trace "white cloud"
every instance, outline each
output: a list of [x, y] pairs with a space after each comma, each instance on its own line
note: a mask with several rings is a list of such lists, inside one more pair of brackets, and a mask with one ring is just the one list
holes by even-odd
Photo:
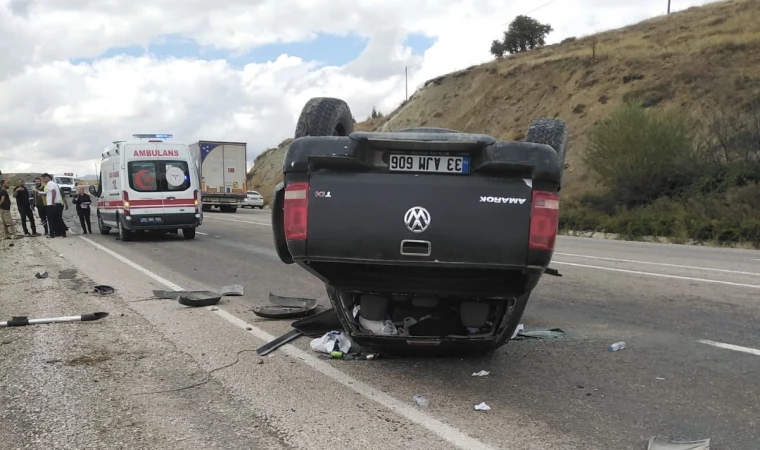
[[[409, 93], [429, 78], [490, 60], [489, 47], [515, 15], [529, 12], [539, 3], [528, 0], [446, 0], [221, 0], [211, 3], [204, 0], [153, 0], [149, 3], [120, 0], [0, 0], [0, 135], [0, 169], [6, 172], [31, 170], [90, 173], [106, 143], [139, 132], [167, 132], [188, 141], [199, 139], [241, 140], [249, 143], [250, 157], [292, 135], [299, 109], [313, 96], [335, 96], [347, 100], [358, 120], [363, 120], [374, 106], [386, 113], [395, 108], [404, 98], [404, 65], [410, 65]], [[312, 39], [319, 33], [344, 35], [352, 33], [369, 38], [367, 47], [355, 60], [343, 67], [321, 67], [297, 57], [282, 55], [274, 61], [237, 68], [222, 60], [162, 59], [151, 57], [114, 57], [87, 64], [71, 64], [71, 58], [94, 58], [110, 48], [135, 45], [145, 46], [173, 34], [237, 54], [265, 44]], [[555, 27], [550, 42], [629, 24], [665, 12], [665, 0], [558, 0], [529, 14]], [[413, 31], [438, 40], [421, 58], [402, 45], [407, 35]], [[711, 0], [673, 0], [673, 10], [706, 3]]]

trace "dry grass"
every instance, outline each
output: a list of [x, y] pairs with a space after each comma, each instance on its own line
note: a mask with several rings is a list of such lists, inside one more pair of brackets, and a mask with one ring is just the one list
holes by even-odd
[[[356, 128], [363, 130], [395, 130], [412, 126], [439, 126], [469, 132], [487, 133], [501, 139], [522, 139], [531, 119], [538, 117], [558, 117], [567, 121], [571, 132], [567, 171], [563, 191], [570, 197], [596, 189], [594, 180], [581, 162], [586, 134], [596, 122], [606, 117], [625, 100], [632, 100], [654, 108], [676, 107], [698, 119], [705, 113], [705, 107], [717, 106], [724, 110], [738, 107], [749, 99], [760, 98], [760, 0], [733, 0], [713, 4], [651, 19], [631, 26], [569, 41], [471, 68], [431, 80], [405, 104], [386, 117], [359, 123]], [[271, 187], [282, 177], [265, 172], [281, 170], [284, 148], [280, 148], [258, 158], [254, 171], [254, 182], [271, 192]]]

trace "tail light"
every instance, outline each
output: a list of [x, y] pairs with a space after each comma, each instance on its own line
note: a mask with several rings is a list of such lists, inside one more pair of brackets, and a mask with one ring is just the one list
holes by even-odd
[[193, 195], [194, 193], [194, 203], [195, 213], [198, 214], [199, 212], [199, 194], [198, 190], [194, 190]]
[[130, 214], [130, 207], [129, 196], [127, 191], [122, 191], [122, 199], [124, 211], [124, 215], [129, 216]]
[[533, 191], [531, 213], [529, 245], [529, 249], [542, 250], [553, 250], [555, 243], [557, 232], [559, 216], [559, 197], [556, 193], [541, 191]]
[[307, 219], [308, 199], [309, 183], [292, 183], [285, 188], [284, 197], [284, 217], [283, 217], [285, 236], [287, 240], [305, 240], [307, 237]]

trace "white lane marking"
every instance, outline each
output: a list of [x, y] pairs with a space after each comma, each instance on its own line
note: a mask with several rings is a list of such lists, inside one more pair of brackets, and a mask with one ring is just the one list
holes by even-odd
[[698, 340], [697, 342], [716, 347], [726, 349], [747, 353], [757, 356], [760, 356], [760, 350], [752, 348], [739, 346], [731, 344], [722, 343], [714, 341], [708, 340]]
[[83, 236], [78, 237], [93, 246], [105, 252], [143, 274], [166, 286], [175, 291], [183, 290], [181, 287], [171, 282], [148, 270], [117, 253]]
[[218, 220], [222, 220], [236, 222], [266, 226], [267, 226], [271, 227], [271, 223], [255, 222], [236, 219], [225, 218], [204, 216], [204, 220], [209, 218]]
[[725, 281], [691, 277], [655, 273], [632, 270], [614, 268], [582, 264], [557, 261], [552, 261], [551, 264], [561, 264], [579, 267], [603, 270], [641, 275], [665, 278], [701, 282], [708, 283], [721, 284], [740, 287], [745, 287], [757, 289], [760, 289], [760, 285], [757, 285]]
[[196, 230], [196, 234], [202, 235], [204, 236], [208, 236], [208, 234], [203, 232], [197, 232]]
[[[280, 350], [297, 360], [368, 399], [376, 402], [390, 410], [427, 429], [458, 448], [464, 450], [495, 450], [495, 448], [469, 436], [457, 429], [440, 421], [421, 411], [338, 370], [308, 353], [290, 344], [285, 344]], [[165, 279], [121, 255], [80, 235], [81, 239], [114, 257], [124, 263], [173, 290], [184, 290], [180, 286]], [[264, 342], [268, 342], [276, 338], [258, 327], [243, 320], [217, 306], [213, 312], [230, 323], [246, 331]]]
[[760, 276], [760, 273], [739, 271], [723, 269], [711, 268], [696, 266], [652, 262], [644, 261], [623, 259], [604, 257], [576, 254], [554, 252], [555, 255], [567, 256], [591, 259], [595, 259], [608, 261], [632, 263], [650, 265], [679, 268], [692, 269], [708, 271], [756, 276]]

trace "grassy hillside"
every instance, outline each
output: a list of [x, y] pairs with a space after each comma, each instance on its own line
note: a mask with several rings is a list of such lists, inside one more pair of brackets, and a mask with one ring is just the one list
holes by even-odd
[[[752, 117], [757, 123], [756, 137], [760, 148], [760, 108], [747, 106], [754, 102], [760, 105], [760, 0], [735, 0], [721, 2], [651, 19], [631, 26], [577, 39], [494, 61], [430, 80], [407, 102], [387, 117], [357, 124], [358, 129], [391, 131], [414, 126], [438, 126], [469, 132], [487, 133], [502, 139], [522, 139], [531, 119], [538, 117], [559, 117], [567, 122], [571, 132], [563, 190], [565, 226], [612, 232], [630, 236], [660, 232], [639, 224], [648, 220], [666, 223], [664, 234], [675, 233], [673, 222], [686, 221], [690, 226], [680, 226], [678, 233], [685, 239], [721, 239], [726, 233], [713, 222], [730, 213], [738, 222], [730, 224], [729, 237], [744, 236], [747, 221], [760, 220], [741, 211], [728, 211], [717, 206], [712, 216], [693, 216], [683, 210], [680, 217], [652, 217], [646, 204], [621, 204], [620, 198], [609, 198], [611, 185], [602, 183], [598, 171], [590, 169], [585, 162], [590, 132], [626, 104], [637, 105], [652, 115], [669, 112], [688, 120], [689, 136], [684, 136], [696, 147], [719, 147], [722, 140], [735, 140], [733, 135], [752, 127]], [[722, 191], [712, 200], [717, 205], [753, 196], [752, 175], [734, 173], [715, 154], [716, 162], [711, 173], [697, 174], [680, 191], [667, 192], [668, 201], [678, 205], [692, 204], [697, 197], [681, 198], [686, 191], [714, 195], [703, 186], [720, 183]], [[268, 194], [275, 183], [281, 180], [280, 170], [285, 149], [281, 147], [264, 154], [257, 159], [253, 175], [254, 184]], [[673, 209], [662, 201], [658, 203], [660, 212]], [[645, 139], [646, 135], [633, 133], [631, 139]], [[760, 227], [756, 237], [746, 239], [760, 241]]]

